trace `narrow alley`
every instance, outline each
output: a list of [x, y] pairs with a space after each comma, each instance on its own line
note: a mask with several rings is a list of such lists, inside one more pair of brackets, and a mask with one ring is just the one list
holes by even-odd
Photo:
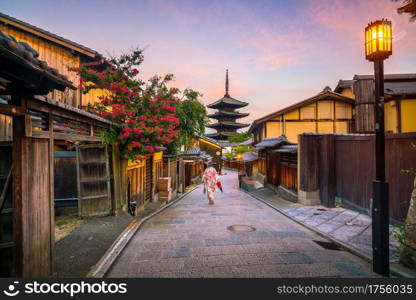
[[[208, 205], [201, 185], [181, 200], [152, 218], [136, 233], [108, 272], [107, 277], [214, 277], [218, 278], [231, 277], [273, 277], [371, 277], [376, 275], [371, 272], [371, 265], [347, 251], [325, 249], [325, 245], [330, 245], [328, 241], [291, 220], [264, 204], [238, 189], [237, 173], [227, 170], [228, 174], [220, 177], [224, 188], [224, 194], [217, 190], [215, 206]], [[235, 227], [235, 231], [230, 230], [232, 225], [245, 225]]]

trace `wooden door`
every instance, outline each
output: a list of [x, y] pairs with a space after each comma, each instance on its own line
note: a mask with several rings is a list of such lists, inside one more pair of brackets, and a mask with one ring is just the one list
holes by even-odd
[[13, 254], [14, 250], [13, 233], [13, 214], [12, 191], [11, 148], [11, 144], [7, 143], [0, 144], [0, 277], [8, 277], [13, 275]]
[[80, 217], [89, 216], [109, 215], [111, 212], [111, 183], [109, 163], [108, 150], [106, 145], [100, 144], [88, 144], [77, 146], [76, 150], [77, 154], [77, 178], [78, 200], [78, 209]]
[[277, 186], [280, 184], [280, 157], [279, 153], [275, 153], [270, 151], [267, 153], [266, 160], [266, 164], [267, 182], [271, 183], [272, 185]]

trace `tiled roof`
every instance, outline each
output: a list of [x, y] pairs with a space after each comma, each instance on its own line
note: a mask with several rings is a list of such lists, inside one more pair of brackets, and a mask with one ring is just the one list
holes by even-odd
[[[416, 80], [416, 73], [407, 73], [402, 74], [386, 74], [384, 75], [384, 79], [385, 81], [394, 80]], [[352, 78], [355, 80], [361, 80], [370, 79], [374, 79], [374, 75], [356, 75]]]
[[190, 159], [200, 159], [205, 160], [207, 161], [212, 160], [212, 156], [211, 156], [204, 151], [203, 150], [202, 152], [200, 148], [190, 148], [187, 152], [183, 153], [181, 153], [181, 155]]
[[227, 121], [218, 121], [220, 122], [209, 124], [207, 124], [206, 127], [211, 128], [226, 127], [239, 128], [243, 128], [248, 126], [251, 124], [242, 123]]
[[416, 81], [411, 81], [409, 82], [385, 82], [384, 86], [385, 92], [386, 94], [393, 95], [399, 95], [416, 94]]
[[286, 153], [297, 153], [298, 145], [296, 144], [291, 144], [289, 145], [283, 145], [278, 148], [279, 149], [273, 150], [273, 152]]
[[249, 115], [249, 113], [241, 113], [237, 111], [232, 112], [222, 111], [224, 110], [219, 110], [213, 114], [209, 114], [208, 117], [211, 118], [221, 118], [225, 116], [230, 117], [241, 118], [245, 117]]
[[242, 158], [242, 160], [246, 162], [258, 160], [258, 154], [254, 152], [245, 152], [247, 153], [243, 153]]
[[338, 93], [342, 90], [340, 89], [347, 88], [352, 88], [354, 83], [354, 80], [339, 80], [338, 84], [337, 85], [333, 91]]
[[227, 140], [220, 140], [216, 142], [218, 142], [218, 144], [219, 144], [223, 147], [230, 147], [237, 146], [239, 145], [235, 143], [231, 143]]
[[225, 95], [224, 97], [217, 101], [211, 104], [207, 105], [208, 108], [214, 108], [214, 109], [221, 106], [227, 106], [240, 107], [244, 107], [248, 105], [248, 103], [233, 98], [228, 95]]
[[[7, 34], [0, 30], [0, 55], [3, 61], [2, 64], [6, 62], [6, 61], [22, 67], [26, 70], [39, 74], [39, 78], [46, 77], [46, 79], [58, 85], [57, 89], [63, 90], [67, 87], [72, 89], [76, 89], [65, 75], [61, 75], [58, 70], [48, 66], [47, 62], [38, 59], [39, 55], [29, 44], [23, 42], [18, 42], [14, 37]], [[39, 79], [40, 82], [43, 79]]]
[[259, 143], [254, 146], [257, 148], [263, 148], [274, 147], [282, 143], [287, 143], [288, 141], [285, 135], [282, 135], [276, 138], [266, 138], [264, 139]]
[[214, 138], [219, 136], [223, 136], [227, 137], [232, 136], [236, 134], [235, 132], [219, 132], [215, 133], [212, 133], [204, 135], [212, 138]]
[[239, 143], [238, 142], [238, 146], [245, 146], [253, 144], [253, 139], [251, 138], [243, 142]]
[[216, 139], [211, 138], [206, 136], [201, 136], [198, 138], [203, 139], [204, 139], [219, 146], [221, 146]]

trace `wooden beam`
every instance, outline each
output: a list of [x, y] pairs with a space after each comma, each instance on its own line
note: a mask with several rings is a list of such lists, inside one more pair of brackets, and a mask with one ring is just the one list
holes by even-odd
[[48, 141], [31, 138], [25, 136], [25, 118], [15, 116], [13, 119], [13, 152], [12, 156], [13, 174], [13, 238], [15, 243], [14, 254], [14, 266], [17, 277], [47, 277], [51, 276], [52, 253], [54, 245], [51, 239], [51, 235], [54, 229], [51, 225], [50, 221], [51, 215], [51, 186], [54, 182], [50, 182], [51, 178], [50, 150]]
[[28, 109], [32, 109], [46, 113], [51, 113], [58, 116], [84, 123], [96, 125], [107, 129], [110, 125], [106, 123], [75, 112], [65, 110], [64, 108], [57, 107], [52, 105], [47, 102], [43, 103], [37, 100], [28, 100]]
[[48, 131], [41, 131], [35, 130], [33, 131], [32, 132], [32, 136], [30, 137], [37, 138], [44, 138], [49, 139], [50, 137], [50, 132]]
[[25, 114], [25, 136], [28, 137], [32, 137], [32, 122], [31, 115], [27, 114]]
[[61, 140], [80, 141], [87, 141], [102, 142], [102, 139], [98, 137], [94, 136], [86, 135], [64, 134], [66, 133], [54, 133], [53, 135], [55, 140]]
[[14, 105], [4, 104], [0, 103], [0, 110], [1, 114], [9, 115], [14, 116], [21, 116], [25, 115], [26, 111], [27, 110], [23, 107]]
[[50, 270], [50, 274], [54, 274], [55, 270], [55, 246], [54, 248], [55, 242], [55, 205], [54, 198], [55, 200], [54, 187], [55, 180], [54, 173], [54, 143], [53, 120], [53, 115], [49, 113], [48, 118], [49, 144], [49, 163], [50, 175], [49, 194], [51, 201], [49, 201], [50, 207], [50, 225], [52, 229], [50, 233], [50, 241], [51, 245], [50, 252], [51, 259]]

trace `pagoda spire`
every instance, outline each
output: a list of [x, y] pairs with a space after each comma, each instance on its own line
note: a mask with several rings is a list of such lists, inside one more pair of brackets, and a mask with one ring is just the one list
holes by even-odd
[[226, 69], [226, 75], [225, 90], [225, 96], [229, 96], [229, 84], [228, 73], [228, 69]]

